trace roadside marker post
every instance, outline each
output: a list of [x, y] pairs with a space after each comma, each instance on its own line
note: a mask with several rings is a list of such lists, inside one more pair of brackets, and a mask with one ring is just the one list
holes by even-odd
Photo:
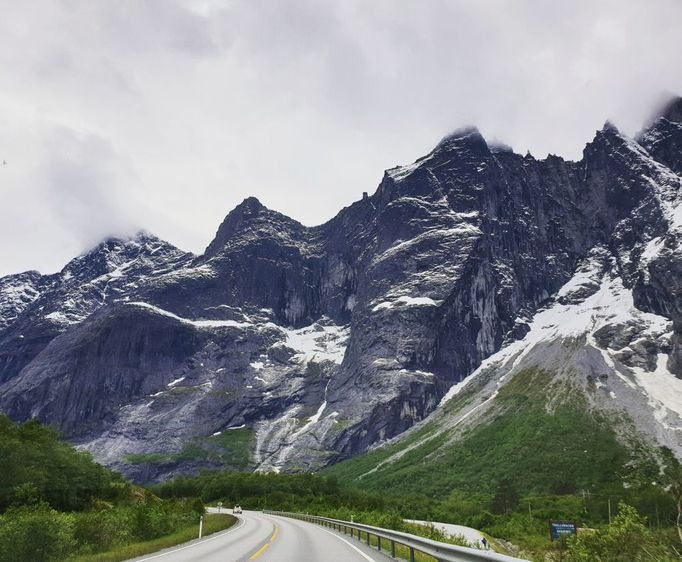
[[197, 538], [201, 539], [202, 538], [203, 524], [203, 516], [200, 516], [199, 527], [199, 537]]

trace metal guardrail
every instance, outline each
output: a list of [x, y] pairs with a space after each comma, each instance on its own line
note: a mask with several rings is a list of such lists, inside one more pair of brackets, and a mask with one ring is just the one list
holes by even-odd
[[357, 538], [362, 541], [364, 535], [366, 543], [370, 545], [371, 537], [377, 537], [377, 549], [383, 552], [382, 541], [388, 541], [385, 545], [393, 558], [396, 557], [396, 545], [401, 545], [409, 549], [409, 561], [414, 562], [416, 552], [420, 552], [436, 558], [440, 562], [480, 562], [484, 561], [501, 562], [529, 562], [525, 560], [478, 549], [458, 546], [440, 542], [410, 534], [352, 522], [297, 513], [270, 511], [266, 510], [262, 513], [297, 519], [326, 526]]

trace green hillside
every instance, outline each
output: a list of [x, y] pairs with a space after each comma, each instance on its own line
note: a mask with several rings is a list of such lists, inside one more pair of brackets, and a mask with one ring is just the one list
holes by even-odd
[[[494, 411], [483, 424], [464, 429], [441, 427], [437, 419], [404, 439], [329, 468], [324, 472], [371, 490], [399, 490], [434, 497], [442, 497], [454, 490], [470, 492], [492, 492], [503, 482], [511, 483], [522, 494], [573, 493], [583, 490], [623, 489], [623, 484], [633, 487], [660, 480], [660, 459], [675, 463], [668, 453], [645, 446], [633, 433], [627, 444], [617, 437], [614, 426], [630, 431], [628, 419], [607, 419], [601, 414], [590, 411], [580, 389], [554, 387], [551, 373], [538, 369], [522, 371], [502, 387], [495, 399]], [[460, 408], [469, 398], [465, 395], [447, 407], [452, 411]], [[405, 449], [409, 450], [394, 460], [386, 460]]]
[[637, 509], [645, 524], [654, 534], [648, 540], [671, 544], [677, 540], [673, 531], [677, 514], [676, 493], [682, 483], [680, 465], [670, 451], [645, 444], [626, 417], [613, 418], [591, 410], [583, 389], [558, 381], [549, 371], [529, 369], [518, 373], [500, 388], [490, 411], [477, 424], [452, 424], [453, 416], [461, 412], [479, 389], [469, 388], [449, 402], [440, 413], [416, 429], [386, 445], [326, 469], [323, 473], [361, 489], [382, 494], [388, 503], [393, 496], [400, 511], [418, 518], [469, 525], [522, 546], [524, 555], [533, 559], [543, 559], [551, 546], [547, 538], [547, 521], [551, 519], [574, 520], [580, 525], [593, 528], [608, 527], [609, 516], [615, 517], [625, 505], [623, 518], [632, 520], [628, 505]]
[[[198, 519], [205, 509], [200, 500], [193, 498], [162, 500], [145, 490], [129, 483], [120, 475], [96, 463], [88, 453], [78, 451], [60, 439], [55, 431], [35, 421], [17, 425], [4, 416], [0, 417], [0, 562], [54, 562], [66, 560], [91, 560], [95, 558], [109, 561], [122, 560], [185, 541], [195, 536]], [[207, 516], [206, 532], [223, 529], [234, 521], [230, 516]]]

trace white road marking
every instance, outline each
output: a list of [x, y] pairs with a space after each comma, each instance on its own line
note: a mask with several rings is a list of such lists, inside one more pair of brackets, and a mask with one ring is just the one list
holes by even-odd
[[240, 524], [232, 527], [224, 532], [219, 533], [212, 535], [207, 538], [186, 546], [179, 548], [160, 554], [141, 559], [139, 562], [143, 562], [171, 554], [190, 548], [192, 548], [200, 544], [204, 544], [213, 540], [223, 537], [228, 534], [241, 528], [245, 523], [245, 519], [239, 517]]
[[323, 531], [327, 533], [341, 541], [347, 544], [347, 545], [358, 553], [369, 562], [376, 562], [376, 561], [354, 545], [345, 539], [338, 535], [318, 525], [318, 529]]

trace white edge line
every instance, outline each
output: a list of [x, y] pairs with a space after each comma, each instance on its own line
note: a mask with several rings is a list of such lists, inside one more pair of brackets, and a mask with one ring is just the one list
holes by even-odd
[[319, 530], [321, 530], [327, 533], [341, 541], [345, 543], [350, 547], [360, 554], [365, 559], [370, 562], [377, 562], [372, 558], [365, 553], [357, 547], [342, 537], [318, 525]]
[[190, 548], [192, 548], [200, 544], [204, 544], [211, 541], [224, 536], [242, 527], [245, 523], [245, 518], [239, 518], [241, 524], [232, 527], [222, 532], [211, 535], [205, 539], [193, 539], [192, 544], [171, 550], [145, 558], [137, 559], [137, 562], [143, 562], [178, 552]]

